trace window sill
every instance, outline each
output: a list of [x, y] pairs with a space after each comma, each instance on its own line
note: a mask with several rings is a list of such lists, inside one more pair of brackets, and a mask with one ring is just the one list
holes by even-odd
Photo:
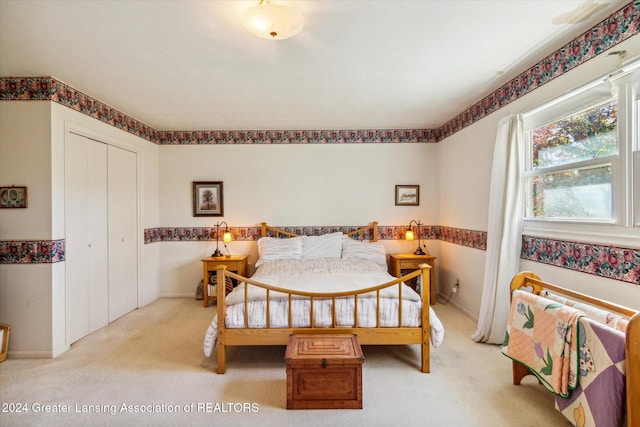
[[522, 234], [527, 236], [553, 239], [558, 240], [597, 244], [611, 246], [617, 246], [629, 248], [640, 248], [640, 227], [622, 227], [614, 225], [592, 224], [565, 222], [550, 222], [530, 221], [524, 220], [523, 225]]

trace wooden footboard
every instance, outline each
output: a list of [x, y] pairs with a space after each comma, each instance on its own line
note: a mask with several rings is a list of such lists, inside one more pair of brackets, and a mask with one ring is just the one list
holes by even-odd
[[[532, 288], [532, 292], [538, 295], [544, 290], [556, 292], [564, 296], [620, 314], [630, 318], [626, 331], [625, 344], [626, 405], [627, 415], [627, 426], [632, 427], [640, 427], [640, 312], [596, 298], [555, 285], [541, 281], [537, 275], [531, 272], [521, 272], [515, 276], [511, 282], [510, 289], [511, 293], [517, 289], [527, 289]], [[523, 365], [513, 360], [513, 384], [519, 384], [524, 377], [530, 374], [529, 370]]]
[[[247, 294], [248, 286], [245, 286], [245, 299], [244, 328], [225, 328], [226, 302], [225, 287], [217, 286], [217, 315], [218, 323], [217, 350], [218, 373], [223, 374], [226, 370], [226, 346], [268, 345], [286, 345], [290, 334], [357, 334], [360, 345], [396, 345], [421, 344], [421, 371], [426, 373], [430, 372], [430, 324], [429, 313], [430, 265], [424, 264], [421, 268], [407, 275], [379, 285], [357, 291], [334, 293], [317, 293], [294, 291], [273, 286], [244, 277], [228, 271], [222, 265], [216, 271], [218, 283], [224, 283], [225, 276], [264, 289], [269, 300], [272, 292], [287, 294], [288, 308], [288, 328], [272, 328], [270, 324], [269, 304], [266, 305], [266, 328], [250, 328], [248, 323]], [[394, 286], [398, 288], [398, 300], [402, 299], [402, 282], [420, 276], [422, 277], [421, 312], [421, 327], [402, 327], [402, 304], [398, 309], [398, 327], [380, 327], [380, 290]], [[358, 300], [364, 293], [375, 293], [377, 300], [376, 327], [358, 327]], [[336, 327], [335, 301], [339, 298], [354, 298], [354, 327]], [[307, 298], [309, 302], [311, 324], [309, 328], [298, 328], [293, 326], [291, 303], [294, 298]], [[315, 299], [333, 300], [332, 327], [314, 327], [313, 303]]]

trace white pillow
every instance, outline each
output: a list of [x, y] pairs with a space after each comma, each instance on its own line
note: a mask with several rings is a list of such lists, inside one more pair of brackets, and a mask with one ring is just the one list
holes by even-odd
[[317, 236], [304, 236], [303, 245], [303, 258], [307, 259], [312, 258], [340, 258], [342, 253], [342, 240], [343, 232], [335, 232]]
[[343, 240], [342, 258], [361, 258], [370, 260], [387, 268], [386, 253], [383, 245], [378, 242], [366, 242], [355, 240], [346, 236]]
[[265, 237], [258, 239], [258, 245], [259, 259], [256, 263], [256, 267], [261, 266], [264, 262], [283, 259], [301, 259], [303, 255], [303, 237], [282, 238]]

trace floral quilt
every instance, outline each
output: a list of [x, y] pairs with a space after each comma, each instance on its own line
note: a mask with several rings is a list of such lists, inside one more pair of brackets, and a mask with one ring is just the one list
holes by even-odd
[[578, 319], [585, 314], [581, 311], [525, 291], [515, 290], [512, 295], [512, 302], [509, 315], [506, 334], [502, 349], [504, 355], [527, 366], [547, 389], [559, 396], [568, 397], [573, 389], [577, 388], [579, 357], [586, 358], [590, 355], [579, 355], [577, 334], [578, 328]]
[[569, 398], [556, 396], [556, 408], [576, 426], [619, 427], [623, 424], [625, 413], [625, 372], [624, 368], [625, 350], [625, 337], [624, 333], [604, 325], [588, 317], [584, 317], [579, 320], [581, 326], [579, 336], [579, 351], [586, 356], [581, 358], [578, 385]]

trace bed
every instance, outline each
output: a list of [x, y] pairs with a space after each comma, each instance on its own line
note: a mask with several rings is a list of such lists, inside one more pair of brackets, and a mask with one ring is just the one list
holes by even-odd
[[[306, 236], [262, 223], [262, 236], [258, 241], [259, 257], [254, 275], [249, 278], [230, 272], [222, 265], [216, 271], [217, 283], [224, 283], [228, 276], [239, 284], [228, 295], [222, 286], [217, 287], [217, 311], [205, 335], [204, 352], [207, 357], [215, 350], [217, 357], [217, 372], [222, 375], [226, 370], [226, 347], [231, 346], [268, 345], [286, 345], [291, 334], [357, 334], [360, 345], [398, 345], [419, 344], [421, 348], [420, 369], [427, 374], [430, 370], [430, 343], [436, 348], [443, 340], [444, 328], [429, 304], [430, 266], [426, 264], [407, 275], [397, 278], [388, 273], [384, 248], [377, 240], [377, 222], [345, 233], [334, 232], [316, 236]], [[422, 283], [420, 295], [403, 283], [416, 277]], [[358, 240], [358, 236], [370, 236], [370, 241]]]
[[[624, 418], [629, 427], [640, 427], [640, 312], [545, 282], [532, 272], [519, 272], [511, 282], [512, 305], [502, 354], [512, 358], [513, 384], [519, 385], [525, 376], [532, 374], [551, 392], [555, 394], [555, 406], [575, 425], [624, 425]], [[556, 344], [560, 325], [567, 325], [566, 334], [558, 343], [566, 349], [575, 350], [576, 356], [572, 359], [573, 352], [568, 350], [565, 364], [554, 363], [553, 344], [546, 345], [548, 335], [553, 335]], [[571, 321], [551, 322], [549, 318], [553, 312], [562, 313], [563, 318], [575, 321], [575, 338], [569, 338]], [[567, 382], [561, 381], [559, 390], [551, 378], [564, 369], [569, 371]], [[532, 352], [524, 341], [530, 338], [535, 347]], [[545, 373], [545, 365], [539, 371], [535, 365], [541, 361], [549, 368]], [[536, 328], [548, 329], [550, 324], [552, 332], [536, 330]], [[532, 356], [528, 357], [526, 352], [531, 352]]]

